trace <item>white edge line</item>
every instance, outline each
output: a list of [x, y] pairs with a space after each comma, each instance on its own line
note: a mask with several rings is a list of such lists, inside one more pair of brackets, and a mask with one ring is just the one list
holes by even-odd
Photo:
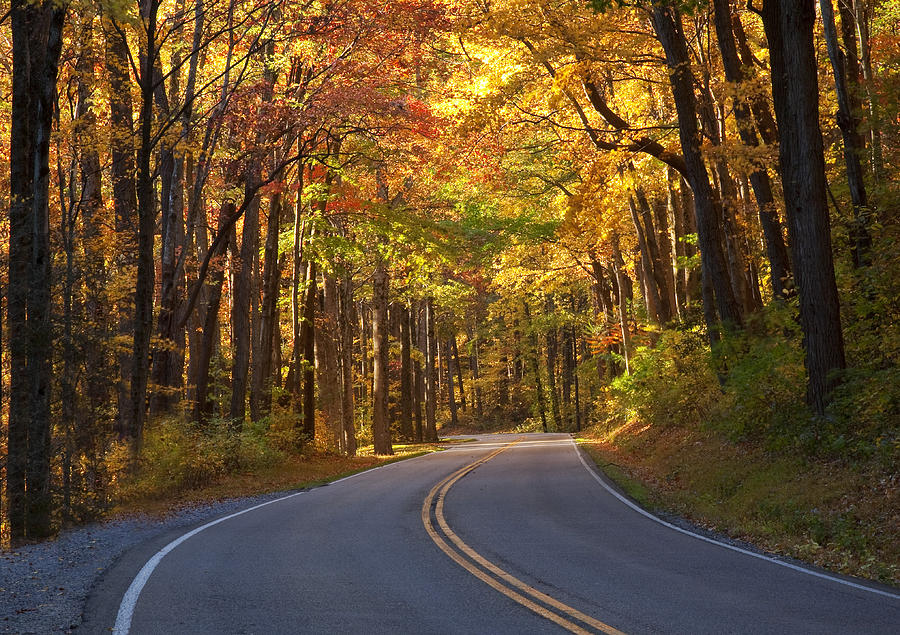
[[[191, 537], [217, 524], [263, 507], [301, 495], [311, 490], [302, 490], [248, 508], [211, 521], [184, 534], [169, 543], [153, 555], [144, 565], [132, 581], [122, 598], [112, 632], [117, 635], [128, 635], [136, 605], [143, 589], [155, 569], [166, 555]], [[398, 460], [372, 468], [363, 470], [334, 481], [327, 483], [327, 485], [334, 485], [361, 475], [371, 473], [377, 470], [428, 456], [435, 453], [429, 452], [422, 455], [403, 460]]]
[[580, 449], [575, 441], [571, 439], [573, 448], [583, 466], [602, 487], [621, 502], [640, 514], [666, 527], [699, 540], [766, 561], [812, 576], [828, 580], [857, 589], [894, 599], [900, 599], [900, 594], [878, 589], [824, 573], [813, 570], [719, 541], [687, 530], [670, 523], [650, 513], [627, 498], [608, 485], [586, 462]]

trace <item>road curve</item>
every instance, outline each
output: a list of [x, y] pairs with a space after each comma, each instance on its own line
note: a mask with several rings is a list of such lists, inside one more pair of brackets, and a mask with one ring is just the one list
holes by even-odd
[[82, 630], [93, 632], [174, 633], [900, 633], [900, 597], [896, 591], [851, 579], [796, 570], [676, 531], [630, 507], [591, 471], [568, 435], [478, 435], [478, 440], [427, 456], [398, 463], [202, 525], [189, 534], [175, 532], [131, 551], [106, 573], [88, 600]]

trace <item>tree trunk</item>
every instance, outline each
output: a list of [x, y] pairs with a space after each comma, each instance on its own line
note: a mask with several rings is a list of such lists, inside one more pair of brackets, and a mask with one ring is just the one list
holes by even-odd
[[[216, 345], [217, 329], [225, 270], [224, 263], [219, 263], [212, 270], [206, 283], [208, 288], [207, 295], [208, 301], [206, 309], [197, 362], [195, 369], [197, 374], [193, 382], [196, 387], [196, 399], [194, 405], [193, 418], [202, 426], [206, 424], [213, 413], [214, 403], [209, 394], [210, 364]], [[228, 219], [235, 213], [235, 205], [228, 200], [221, 207], [218, 222], [218, 232], [227, 231], [226, 226]], [[223, 259], [228, 242], [222, 241], [212, 258]]]
[[[858, 63], [851, 65], [850, 61], [855, 61], [855, 38], [845, 38], [845, 42], [850, 41], [854, 46], [847, 56], [839, 48], [837, 29], [831, 0], [819, 0], [823, 19], [824, 33], [834, 78], [838, 109], [836, 117], [842, 135], [845, 166], [853, 209], [853, 221], [850, 229], [851, 253], [853, 263], [855, 268], [868, 264], [871, 247], [871, 238], [868, 227], [869, 223], [868, 199], [864, 179], [861, 157], [865, 150], [865, 145], [859, 130], [860, 123], [855, 111], [859, 102], [852, 97], [850, 86], [858, 90], [858, 76], [851, 72]], [[842, 10], [842, 17], [848, 13]]]
[[412, 336], [411, 331], [411, 310], [407, 304], [399, 305], [400, 313], [401, 366], [400, 371], [401, 375], [400, 414], [400, 434], [402, 439], [409, 442], [413, 437], [413, 424], [412, 420], [413, 400], [413, 383], [411, 357]]
[[[686, 165], [686, 175], [693, 192], [699, 244], [703, 271], [714, 289], [716, 307], [721, 321], [738, 326], [742, 325], [742, 316], [731, 286], [727, 264], [722, 247], [723, 243], [721, 229], [718, 224], [719, 213], [700, 150], [700, 132], [697, 125], [697, 108], [693, 76], [679, 12], [674, 7], [657, 5], [652, 9], [652, 21], [658, 38], [666, 54], [667, 64], [670, 70], [670, 82], [678, 116], [680, 137]], [[718, 326], [714, 322], [707, 325], [711, 339]]]
[[630, 283], [624, 270], [624, 262], [620, 251], [618, 234], [613, 233], [611, 243], [613, 254], [613, 261], [617, 285], [619, 290], [618, 297], [618, 309], [621, 335], [622, 339], [622, 352], [626, 374], [630, 374], [631, 343], [626, 296], [625, 289]]
[[393, 454], [390, 435], [390, 423], [388, 419], [388, 351], [389, 347], [388, 334], [388, 305], [389, 281], [386, 262], [378, 255], [373, 280], [373, 350], [374, 355], [373, 376], [374, 380], [373, 393], [373, 410], [372, 429], [375, 454], [386, 455]]
[[438, 438], [436, 430], [436, 413], [437, 391], [435, 375], [435, 351], [434, 318], [433, 300], [429, 297], [425, 304], [425, 335], [426, 353], [425, 376], [425, 403], [426, 419], [425, 442], [436, 442]]
[[337, 284], [333, 274], [325, 273], [322, 279], [320, 315], [316, 325], [316, 342], [315, 351], [318, 392], [318, 408], [321, 413], [324, 426], [326, 441], [330, 449], [339, 449], [343, 426], [341, 415], [340, 372], [338, 355], [339, 327], [338, 304], [339, 304]]
[[425, 386], [422, 361], [421, 361], [422, 353], [426, 350], [424, 324], [421, 305], [418, 301], [413, 305], [415, 309], [411, 313], [411, 331], [415, 332], [417, 353], [414, 365], [414, 405], [415, 427], [415, 440], [418, 444], [424, 441], [424, 429], [423, 410], [425, 394]]
[[[557, 384], [557, 363], [559, 343], [558, 340], [558, 330], [554, 324], [549, 329], [546, 336], [547, 353], [546, 362], [548, 377], [547, 382], [551, 405], [551, 413], [554, 424], [557, 430], [562, 429], [561, 420], [559, 394]], [[551, 325], [554, 318], [555, 306], [552, 296], [548, 296], [545, 305], [545, 314], [551, 321]]]
[[[757, 203], [759, 218], [763, 233], [770, 270], [770, 282], [774, 297], [784, 297], [784, 293], [790, 273], [790, 264], [769, 176], [766, 168], [760, 167], [750, 173], [749, 178]], [[714, 0], [716, 34], [727, 82], [738, 84], [747, 80], [737, 52], [732, 24], [730, 5], [728, 0]], [[750, 147], [759, 147], [759, 140], [754, 129], [750, 105], [745, 100], [734, 98], [734, 113], [740, 137], [743, 144]], [[767, 119], [768, 104], [760, 104], [761, 118]], [[734, 20], [739, 22], [739, 17], [735, 15]]]
[[129, 427], [126, 435], [129, 440], [132, 467], [135, 466], [141, 446], [145, 414], [149, 361], [150, 341], [153, 318], [153, 298], [155, 273], [153, 262], [155, 223], [154, 175], [151, 166], [154, 87], [154, 65], [158, 52], [156, 43], [158, 0], [149, 0], [142, 9], [146, 39], [146, 47], [141, 60], [140, 86], [141, 100], [137, 190], [138, 210], [138, 248], [135, 293], [135, 309]]
[[306, 279], [307, 283], [306, 296], [304, 302], [304, 312], [300, 332], [300, 338], [302, 355], [303, 377], [302, 409], [303, 415], [302, 432], [305, 442], [312, 444], [315, 442], [315, 414], [316, 410], [315, 389], [315, 344], [316, 330], [315, 326], [316, 306], [318, 301], [317, 278], [317, 267], [315, 261], [310, 260], [307, 265]]
[[340, 309], [339, 326], [341, 341], [340, 353], [341, 359], [341, 388], [342, 392], [341, 409], [342, 429], [341, 450], [348, 456], [355, 456], [357, 452], [357, 445], [355, 423], [353, 356], [353, 326], [355, 322], [353, 314], [353, 289], [350, 274], [346, 273], [342, 277], [340, 283]]
[[255, 177], [252, 169], [248, 169], [245, 178], [245, 197], [250, 196], [252, 200], [244, 214], [240, 251], [232, 254], [235, 272], [233, 283], [232, 325], [233, 337], [231, 380], [232, 386], [229, 414], [233, 431], [239, 432], [242, 428], [246, 414], [246, 402], [251, 356], [251, 297], [252, 278], [255, 259], [258, 252], [259, 228], [259, 198], [252, 192], [255, 185]]
[[[105, 60], [109, 89], [108, 97], [110, 112], [110, 170], [117, 241], [117, 253], [114, 259], [117, 276], [122, 277], [130, 275], [130, 270], [134, 265], [134, 222], [137, 214], [135, 153], [133, 142], [134, 130], [127, 43], [108, 20], [103, 19], [106, 42]], [[130, 406], [131, 357], [126, 350], [120, 350], [117, 355], [119, 378], [117, 389], [117, 405], [118, 409], [117, 430], [120, 439], [126, 439]], [[133, 308], [130, 297], [126, 295], [116, 298], [117, 333], [120, 338], [124, 338], [133, 332]]]
[[454, 382], [454, 374], [451, 351], [451, 345], [449, 339], [444, 346], [444, 359], [446, 360], [447, 380], [448, 403], [451, 415], [451, 426], [455, 429], [458, 425], [458, 421], [457, 402], [455, 397]]
[[31, 377], [28, 366], [29, 348], [27, 308], [32, 272], [34, 212], [34, 177], [35, 157], [33, 109], [36, 98], [31, 88], [32, 76], [36, 71], [36, 36], [39, 8], [22, 0], [13, 0], [10, 13], [12, 37], [12, 91], [10, 145], [10, 196], [9, 219], [10, 226], [7, 304], [7, 332], [26, 335], [9, 338], [10, 388], [9, 392], [6, 485], [10, 539], [15, 544], [26, 538], [27, 513], [26, 480], [28, 462], [28, 438], [32, 415], [31, 398]]
[[454, 360], [457, 376], [459, 388], [459, 401], [461, 409], [464, 413], [466, 410], [466, 400], [463, 377], [457, 341], [455, 334], [451, 339], [451, 350]]
[[795, 275], [799, 293], [801, 326], [803, 331], [808, 375], [807, 402], [815, 412], [823, 415], [832, 390], [840, 380], [837, 372], [845, 368], [845, 362], [839, 303], [834, 273], [827, 202], [823, 144], [819, 129], [817, 71], [813, 35], [815, 16], [815, 0], [787, 4], [766, 0], [761, 13], [770, 51], [774, 105], [781, 140], [779, 152]]
[[279, 292], [278, 240], [280, 229], [280, 220], [282, 213], [282, 201], [281, 194], [277, 193], [270, 198], [269, 205], [262, 286], [263, 296], [258, 346], [258, 363], [254, 364], [251, 392], [251, 416], [255, 407], [257, 419], [270, 413], [272, 402], [272, 387], [275, 332], [278, 327], [278, 318], [277, 303]]
[[[538, 337], [532, 332], [530, 337], [532, 350], [528, 357], [531, 362], [531, 369], [534, 375], [536, 394], [542, 429], [544, 433], [549, 432], [546, 414], [546, 408], [544, 391], [540, 373], [539, 354], [540, 356]], [[531, 328], [531, 316], [529, 307], [527, 301], [523, 301], [524, 314], [529, 323], [529, 328]]]

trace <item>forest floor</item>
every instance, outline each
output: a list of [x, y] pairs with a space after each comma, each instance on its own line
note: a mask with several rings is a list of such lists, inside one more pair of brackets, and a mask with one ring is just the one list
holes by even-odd
[[876, 461], [852, 463], [773, 453], [752, 444], [731, 442], [712, 430], [649, 426], [632, 423], [617, 428], [596, 427], [579, 434], [578, 442], [607, 474], [644, 507], [682, 516], [695, 524], [753, 544], [766, 551], [806, 561], [829, 570], [900, 586], [900, 475], [897, 470]]

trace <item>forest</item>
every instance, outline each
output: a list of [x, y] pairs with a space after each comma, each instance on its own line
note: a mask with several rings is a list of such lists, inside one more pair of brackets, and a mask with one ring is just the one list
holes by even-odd
[[900, 3], [894, 0], [621, 1], [521, 0], [12, 0], [0, 23], [0, 133], [5, 155], [0, 168], [0, 281], [2, 285], [2, 410], [0, 414], [0, 540], [7, 545], [46, 538], [66, 527], [101, 517], [129, 492], [188, 488], [293, 456], [391, 454], [395, 445], [436, 441], [439, 431], [510, 429], [577, 432], [599, 426], [712, 427], [726, 443], [754, 445], [769, 453], [869, 467], [897, 488], [900, 430]]

